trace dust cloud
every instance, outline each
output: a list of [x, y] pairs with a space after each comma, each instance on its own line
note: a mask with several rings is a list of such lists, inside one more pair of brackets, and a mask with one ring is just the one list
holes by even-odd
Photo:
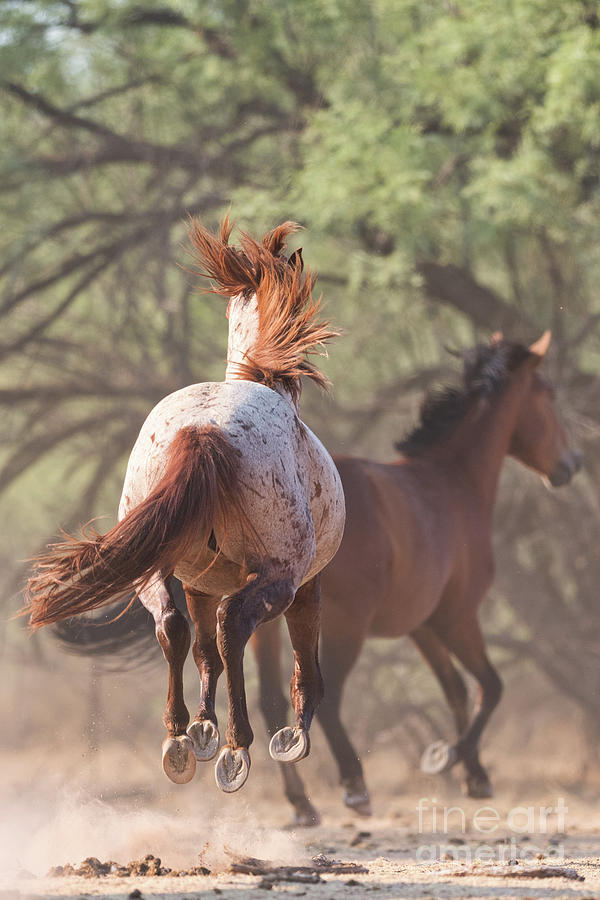
[[162, 812], [147, 806], [124, 810], [80, 792], [67, 795], [61, 792], [54, 802], [47, 799], [40, 803], [35, 793], [3, 802], [0, 823], [0, 871], [7, 875], [25, 871], [42, 876], [53, 866], [69, 863], [77, 864], [88, 856], [125, 863], [144, 856], [150, 852], [162, 859], [164, 865], [173, 868], [185, 868], [202, 864], [214, 871], [224, 870], [231, 861], [231, 855], [256, 856], [273, 861], [280, 865], [298, 864], [307, 856], [304, 847], [291, 834], [263, 826], [247, 802], [238, 802], [233, 808], [207, 811], [205, 807], [194, 814]]

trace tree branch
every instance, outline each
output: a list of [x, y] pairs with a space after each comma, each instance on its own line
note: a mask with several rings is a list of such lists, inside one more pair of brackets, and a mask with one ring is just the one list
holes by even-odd
[[[37, 248], [46, 240], [57, 236], [64, 232], [94, 223], [110, 225], [112, 230], [115, 226], [131, 224], [142, 221], [150, 225], [167, 220], [171, 222], [207, 212], [224, 205], [224, 198], [220, 193], [210, 192], [189, 204], [151, 210], [110, 212], [106, 211], [88, 211], [68, 217], [47, 227], [39, 238], [21, 250], [18, 255], [0, 267], [0, 278], [14, 267], [16, 260], [22, 260]], [[77, 270], [107, 249], [110, 250], [115, 244], [108, 244], [94, 250], [83, 256], [75, 255], [70, 262], [55, 275], [50, 275], [9, 298], [0, 309], [4, 312], [18, 303], [32, 292], [37, 292], [51, 286], [55, 281]]]
[[0, 85], [6, 92], [18, 98], [25, 104], [37, 110], [63, 128], [83, 130], [114, 141], [126, 140], [115, 132], [100, 123], [90, 119], [79, 116], [65, 109], [61, 109], [40, 94], [29, 91], [24, 87], [14, 82], [6, 81]]
[[417, 266], [417, 270], [423, 279], [425, 292], [432, 300], [451, 306], [469, 317], [474, 324], [487, 330], [505, 330], [512, 333], [534, 328], [533, 324], [520, 312], [510, 305], [493, 291], [477, 282], [470, 272], [453, 264], [441, 264], [429, 261], [422, 261]]
[[[27, 169], [35, 168], [52, 175], [71, 175], [85, 168], [118, 163], [146, 163], [156, 167], [178, 167], [196, 172], [239, 177], [241, 168], [221, 152], [212, 157], [202, 153], [198, 144], [206, 135], [197, 135], [189, 147], [183, 144], [163, 145], [141, 140], [133, 140], [125, 137], [92, 119], [82, 117], [56, 106], [40, 94], [34, 93], [13, 82], [4, 82], [0, 86], [8, 93], [19, 98], [22, 102], [48, 117], [59, 126], [68, 130], [84, 130], [102, 139], [103, 143], [101, 147], [61, 157], [41, 156], [26, 160]], [[6, 187], [13, 189], [19, 187], [19, 183], [9, 182]], [[218, 135], [212, 133], [207, 136], [213, 139]]]
[[93, 429], [106, 426], [114, 416], [114, 411], [105, 411], [100, 414], [96, 414], [77, 421], [67, 426], [60, 423], [56, 430], [51, 432], [46, 431], [41, 435], [33, 438], [19, 446], [0, 469], [0, 492], [4, 491], [12, 482], [46, 454], [61, 444], [66, 442], [73, 437], [80, 434], [89, 434]]

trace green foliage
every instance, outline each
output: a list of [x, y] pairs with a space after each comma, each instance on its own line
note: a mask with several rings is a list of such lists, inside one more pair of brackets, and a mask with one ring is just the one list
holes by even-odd
[[[590, 0], [514, 0], [500, 5], [478, 0], [373, 0], [169, 0], [7, 0], [0, 25], [0, 401], [7, 424], [0, 445], [0, 487], [13, 528], [9, 555], [28, 555], [59, 521], [73, 523], [114, 507], [124, 460], [145, 414], [160, 397], [188, 382], [222, 377], [227, 329], [220, 299], [201, 298], [184, 237], [187, 214], [199, 215], [212, 226], [228, 208], [245, 229], [261, 232], [287, 217], [302, 222], [305, 258], [319, 273], [329, 315], [346, 332], [323, 365], [336, 387], [331, 403], [306, 390], [303, 413], [331, 448], [388, 458], [425, 388], [450, 371], [444, 346], [464, 346], [500, 327], [515, 337], [531, 338], [552, 326], [556, 349], [549, 364], [587, 452], [592, 475], [576, 501], [581, 523], [596, 521], [599, 396], [599, 324], [600, 13]], [[556, 555], [557, 622], [574, 601], [574, 553]], [[513, 527], [502, 558], [517, 571], [514, 553], [530, 553], [526, 536]], [[545, 507], [550, 545], [562, 539]], [[40, 519], [30, 519], [41, 478]], [[509, 485], [522, 485], [529, 476], [512, 470]], [[28, 497], [19, 514], [19, 492]]]

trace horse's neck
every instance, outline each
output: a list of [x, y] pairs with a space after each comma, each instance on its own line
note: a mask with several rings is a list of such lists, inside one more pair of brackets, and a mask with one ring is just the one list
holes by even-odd
[[225, 381], [244, 380], [243, 369], [239, 367], [252, 355], [252, 348], [256, 345], [259, 331], [259, 316], [256, 295], [249, 297], [238, 295], [230, 299], [228, 310], [229, 329], [227, 355], [227, 363]]
[[[243, 364], [251, 358], [253, 349], [257, 344], [259, 332], [259, 312], [255, 294], [249, 297], [239, 295], [231, 298], [228, 309], [229, 329], [225, 381], [247, 380], [248, 376], [244, 371]], [[298, 412], [298, 400], [281, 384], [277, 384], [274, 389], [282, 396], [289, 400]]]
[[491, 516], [496, 497], [499, 479], [503, 462], [509, 450], [513, 433], [515, 429], [525, 386], [522, 378], [514, 377], [501, 394], [484, 405], [484, 401], [477, 401], [457, 428], [445, 449], [450, 452], [451, 466], [462, 473], [473, 486], [473, 496], [480, 504], [483, 510]]

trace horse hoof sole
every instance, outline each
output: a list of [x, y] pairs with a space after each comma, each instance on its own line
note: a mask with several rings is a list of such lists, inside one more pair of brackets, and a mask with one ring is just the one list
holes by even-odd
[[248, 777], [250, 769], [250, 757], [248, 751], [243, 748], [231, 748], [224, 745], [215, 766], [215, 779], [218, 787], [223, 791], [227, 793], [233, 793], [240, 789], [245, 783]]
[[220, 737], [219, 732], [214, 723], [209, 720], [196, 720], [189, 725], [187, 733], [192, 742], [194, 755], [197, 761], [210, 761], [217, 755], [220, 743]]
[[165, 739], [162, 746], [162, 763], [164, 772], [173, 783], [184, 784], [192, 780], [196, 767], [196, 759], [194, 755], [192, 743], [186, 734]]
[[458, 754], [455, 747], [442, 740], [433, 743], [426, 748], [421, 758], [420, 767], [423, 772], [431, 775], [443, 773], [451, 769], [458, 759]]
[[299, 761], [308, 755], [310, 748], [310, 743], [308, 733], [303, 729], [299, 727], [284, 727], [277, 732], [272, 738], [269, 745], [269, 752], [272, 759], [278, 762], [283, 762], [290, 763]]

